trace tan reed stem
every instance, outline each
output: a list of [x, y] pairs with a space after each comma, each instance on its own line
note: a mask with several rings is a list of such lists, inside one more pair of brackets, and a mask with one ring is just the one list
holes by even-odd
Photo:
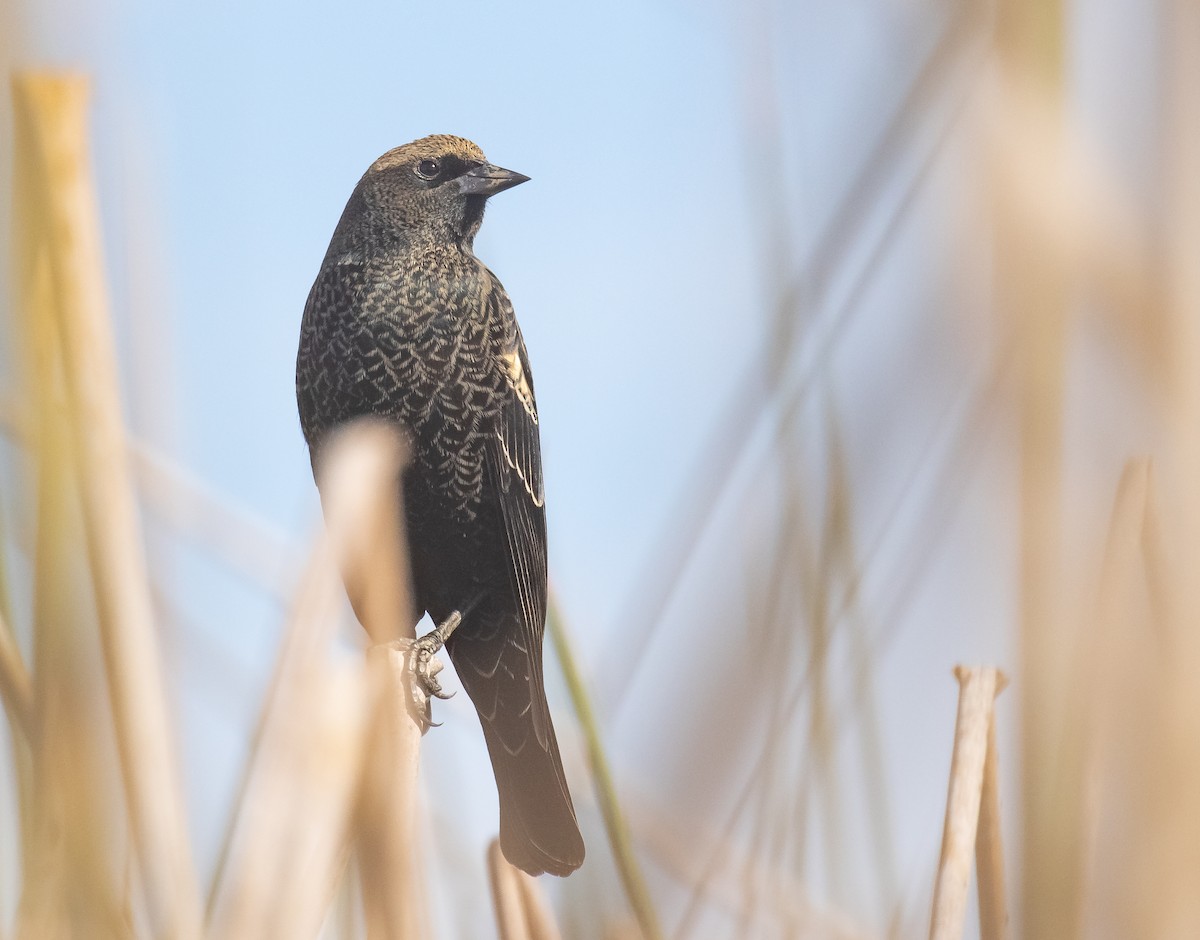
[[173, 748], [138, 514], [129, 472], [114, 349], [102, 265], [98, 213], [91, 175], [86, 116], [88, 89], [85, 79], [75, 75], [26, 73], [14, 79], [14, 96], [36, 160], [35, 178], [45, 216], [45, 249], [59, 334], [72, 451], [80, 469], [78, 477], [88, 556], [94, 584], [118, 750], [147, 914], [154, 936], [190, 938], [200, 933], [200, 905], [189, 842], [181, 783]]
[[487, 853], [488, 870], [499, 940], [532, 940], [529, 926], [518, 880], [518, 871], [503, 857], [498, 840], [492, 840]]
[[1007, 940], [1009, 933], [1009, 917], [1006, 893], [1002, 834], [999, 809], [999, 777], [995, 713], [993, 708], [989, 717], [979, 817], [975, 840], [975, 849], [981, 940]]
[[407, 453], [396, 429], [382, 422], [363, 420], [339, 431], [326, 447], [331, 460], [318, 463], [318, 484], [346, 590], [357, 615], [373, 645], [368, 658], [368, 672], [376, 697], [356, 815], [356, 837], [367, 933], [369, 938], [422, 938], [427, 936], [421, 874], [416, 855], [416, 792], [420, 742], [427, 702], [414, 686], [410, 652], [416, 618], [410, 598], [408, 557], [402, 523], [400, 475]]
[[0, 696], [14, 726], [19, 729], [28, 742], [32, 742], [34, 734], [34, 699], [32, 682], [10, 627], [2, 613], [0, 613]]
[[516, 875], [530, 940], [561, 940], [561, 934], [554, 917], [537, 880], [523, 871], [516, 870]]
[[961, 683], [942, 848], [934, 893], [930, 940], [955, 940], [962, 935], [983, 790], [994, 699], [1005, 680], [995, 668], [968, 668], [960, 666], [955, 668], [955, 677]]
[[207, 936], [214, 938], [251, 936], [314, 937], [323, 921], [345, 861], [379, 689], [361, 661], [337, 662], [333, 646], [343, 602], [339, 570], [368, 550], [383, 485], [394, 490], [403, 456], [394, 437], [375, 428], [353, 428], [331, 442], [321, 466], [327, 529], [314, 548], [297, 596], [223, 862], [214, 885]]

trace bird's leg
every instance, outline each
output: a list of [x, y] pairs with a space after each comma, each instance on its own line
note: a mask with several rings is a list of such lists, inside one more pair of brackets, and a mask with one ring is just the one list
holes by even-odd
[[423, 734], [437, 724], [431, 721], [431, 697], [450, 699], [454, 693], [445, 693], [435, 676], [443, 670], [443, 665], [435, 656], [462, 621], [461, 611], [454, 611], [431, 632], [417, 639], [402, 638], [382, 645], [376, 649], [387, 649], [401, 654], [408, 678], [408, 712]]
[[435, 675], [441, 670], [440, 664], [433, 658], [443, 647], [448, 639], [461, 622], [462, 616], [459, 611], [454, 611], [432, 631], [412, 643], [412, 667], [415, 679], [427, 695], [443, 699], [450, 699], [454, 693], [445, 693]]

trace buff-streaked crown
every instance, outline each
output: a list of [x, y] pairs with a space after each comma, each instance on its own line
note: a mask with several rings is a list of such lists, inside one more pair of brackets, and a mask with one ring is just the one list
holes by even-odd
[[390, 150], [377, 159], [368, 170], [368, 174], [379, 172], [393, 167], [411, 165], [423, 159], [443, 159], [447, 157], [457, 158], [465, 164], [479, 165], [487, 162], [484, 152], [472, 141], [452, 135], [437, 134], [425, 137]]
[[451, 135], [431, 135], [388, 151], [372, 163], [355, 188], [330, 247], [335, 254], [353, 253], [365, 246], [389, 244], [404, 245], [421, 250], [432, 247], [462, 246], [469, 249], [482, 221], [486, 198], [526, 181], [527, 176], [490, 164], [479, 147], [469, 140]]

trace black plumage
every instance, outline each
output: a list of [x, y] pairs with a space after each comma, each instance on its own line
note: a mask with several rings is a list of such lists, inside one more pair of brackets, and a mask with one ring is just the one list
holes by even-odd
[[297, 364], [297, 393], [302, 427], [314, 460], [327, 431], [355, 417], [371, 415], [392, 419], [407, 430], [414, 450], [403, 484], [416, 607], [440, 623], [457, 610], [464, 619], [446, 644], [457, 672], [479, 714], [499, 791], [501, 847], [509, 861], [530, 873], [568, 874], [582, 863], [584, 852], [543, 689], [542, 650], [547, 591], [546, 532], [537, 410], [525, 347], [507, 294], [495, 276], [474, 256], [472, 247], [488, 197], [527, 178], [488, 164], [479, 148], [462, 138], [434, 135], [394, 149], [375, 162], [358, 183], [341, 217], [305, 307]]

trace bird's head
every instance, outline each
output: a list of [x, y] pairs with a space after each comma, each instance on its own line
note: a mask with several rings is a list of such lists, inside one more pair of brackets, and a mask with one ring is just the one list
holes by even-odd
[[478, 146], [466, 139], [448, 135], [433, 135], [390, 150], [373, 163], [359, 182], [356, 194], [362, 199], [362, 206], [375, 225], [395, 226], [413, 240], [460, 241], [469, 247], [480, 226], [487, 197], [527, 181], [528, 177], [489, 163]]

